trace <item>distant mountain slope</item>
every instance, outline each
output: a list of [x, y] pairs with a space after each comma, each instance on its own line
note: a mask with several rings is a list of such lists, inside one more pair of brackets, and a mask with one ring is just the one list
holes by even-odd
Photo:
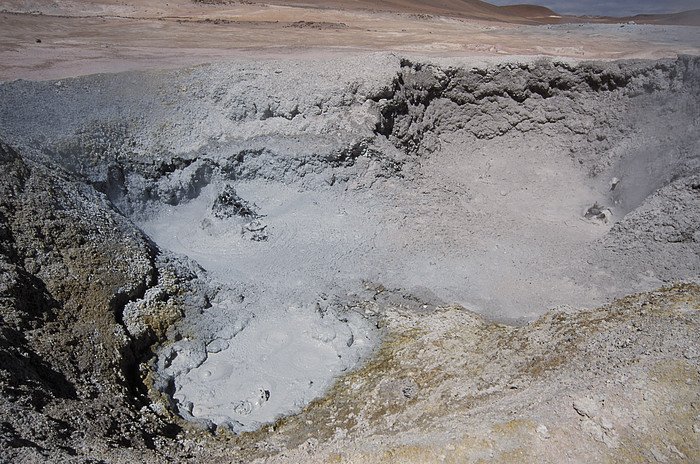
[[557, 13], [548, 8], [542, 6], [526, 4], [517, 4], [515, 5], [511, 5], [499, 7], [500, 9], [513, 15], [531, 19], [535, 19], [557, 17], [561, 17]]
[[694, 26], [700, 26], [700, 9], [692, 10], [674, 14], [652, 15], [638, 15], [624, 19], [632, 20], [639, 23], [658, 24]]
[[357, 9], [452, 16], [472, 19], [491, 20], [523, 24], [545, 24], [571, 22], [615, 23], [633, 21], [643, 24], [659, 24], [700, 26], [700, 10], [693, 10], [681, 13], [652, 15], [640, 15], [622, 18], [595, 16], [584, 16], [580, 17], [560, 15], [548, 8], [536, 5], [524, 4], [518, 4], [506, 6], [498, 6], [479, 0], [431, 0], [425, 1], [413, 0], [270, 0], [265, 3], [305, 7], [348, 10]]
[[557, 14], [552, 12], [546, 15], [540, 13], [544, 11], [552, 11], [545, 8], [531, 5], [519, 5], [519, 8], [503, 7], [496, 6], [479, 0], [432, 0], [426, 1], [410, 0], [274, 0], [270, 3], [300, 6], [339, 9], [362, 9], [411, 13], [456, 16], [474, 19], [496, 20], [508, 22], [522, 23], [543, 22], [539, 20], [551, 14]]

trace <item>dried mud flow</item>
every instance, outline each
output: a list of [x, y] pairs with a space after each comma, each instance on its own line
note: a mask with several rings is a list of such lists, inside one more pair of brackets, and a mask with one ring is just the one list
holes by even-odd
[[[700, 451], [700, 283], [700, 57], [594, 62], [554, 58], [429, 59], [379, 53], [331, 60], [236, 62], [165, 71], [107, 74], [43, 82], [16, 80], [0, 86], [0, 462], [105, 462], [696, 462]], [[248, 423], [202, 413], [205, 395], [191, 394], [195, 373], [268, 320], [297, 328], [309, 321], [310, 339], [340, 359], [315, 386], [278, 405], [280, 413]], [[271, 344], [287, 342], [276, 335], [247, 343], [227, 376], [275, 365]], [[270, 385], [251, 407], [266, 408], [285, 393], [286, 385]], [[295, 359], [315, 360], [313, 353], [291, 353]]]

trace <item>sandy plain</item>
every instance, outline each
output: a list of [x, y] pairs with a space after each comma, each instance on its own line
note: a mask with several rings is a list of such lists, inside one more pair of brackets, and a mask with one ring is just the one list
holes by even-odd
[[629, 20], [565, 18], [549, 15], [537, 8], [516, 10], [516, 15], [493, 7], [485, 8], [482, 2], [465, 2], [460, 9], [448, 2], [441, 8], [424, 3], [398, 2], [377, 2], [377, 8], [368, 9], [369, 2], [231, 2], [199, 3], [188, 0], [157, 1], [73, 0], [9, 0], [0, 7], [0, 79], [51, 79], [102, 72], [169, 68], [235, 59], [319, 58], [362, 54], [371, 51], [391, 51], [423, 56], [549, 55], [590, 59], [657, 58], [700, 53], [700, 33], [697, 28], [672, 24], [697, 21], [696, 15], [685, 15], [685, 21], [667, 17], [668, 25], [651, 27], [639, 24], [627, 24]]

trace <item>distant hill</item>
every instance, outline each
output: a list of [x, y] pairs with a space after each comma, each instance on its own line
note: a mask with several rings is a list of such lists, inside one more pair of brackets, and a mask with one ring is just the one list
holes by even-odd
[[679, 25], [690, 26], [700, 26], [700, 9], [692, 10], [674, 14], [654, 15], [637, 15], [625, 19], [637, 22], [637, 23], [654, 24]]
[[[344, 9], [348, 10], [357, 9], [362, 9], [380, 11], [388, 11], [408, 13], [453, 16], [473, 19], [494, 20], [507, 22], [529, 24], [542, 22], [546, 16], [556, 14], [545, 8], [531, 5], [518, 5], [518, 8], [502, 7], [478, 0], [430, 0], [426, 1], [414, 0], [270, 0], [266, 3], [299, 6], [308, 6], [321, 8]], [[551, 12], [545, 15], [541, 12], [545, 11]]]
[[542, 6], [526, 4], [518, 4], [514, 5], [503, 6], [499, 8], [513, 15], [531, 19], [549, 18], [556, 17], [562, 17], [550, 9]]
[[[640, 15], [622, 18], [599, 16], [572, 16], [560, 15], [548, 8], [536, 5], [524, 4], [517, 4], [506, 6], [498, 6], [479, 0], [311, 0], [245, 0], [251, 3], [262, 3], [326, 9], [387, 11], [404, 13], [440, 15], [482, 20], [499, 21], [518, 24], [586, 23], [615, 23], [633, 21], [642, 24], [659, 24], [700, 26], [700, 10], [694, 10], [681, 13], [654, 15]], [[193, 0], [204, 3], [231, 3], [231, 0]]]

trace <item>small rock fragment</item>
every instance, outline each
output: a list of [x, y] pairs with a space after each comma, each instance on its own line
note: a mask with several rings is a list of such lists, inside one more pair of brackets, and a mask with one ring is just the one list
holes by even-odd
[[618, 185], [620, 181], [620, 179], [616, 177], [613, 177], [610, 183], [610, 191], [614, 191]]
[[226, 185], [222, 191], [215, 200], [212, 209], [214, 216], [222, 219], [236, 216], [246, 218], [250, 218], [254, 219], [259, 217], [255, 211], [255, 206], [242, 199], [231, 185]]
[[668, 458], [660, 451], [657, 448], [653, 447], [650, 450], [654, 458], [657, 462], [665, 463], [668, 462]]
[[600, 425], [606, 430], [613, 430], [614, 428], [613, 424], [606, 418], [602, 418], [600, 422]]
[[607, 222], [608, 219], [611, 214], [610, 209], [603, 206], [595, 202], [592, 206], [588, 208], [584, 214], [585, 219], [595, 219]]
[[413, 398], [417, 396], [419, 392], [419, 388], [416, 382], [410, 379], [404, 379], [402, 383], [401, 392], [404, 397], [408, 399]]
[[573, 402], [573, 407], [579, 415], [585, 417], [592, 418], [598, 414], [600, 410], [599, 404], [595, 401], [589, 398], [579, 398]]

